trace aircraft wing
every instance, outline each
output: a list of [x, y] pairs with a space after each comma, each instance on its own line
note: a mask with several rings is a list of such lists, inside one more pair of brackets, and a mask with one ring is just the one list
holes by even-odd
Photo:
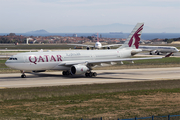
[[62, 66], [60, 65], [64, 66], [68, 66], [80, 64], [87, 64], [85, 65], [90, 64], [96, 64], [105, 63], [114, 62], [129, 61], [140, 60], [155, 59], [160, 59], [164, 57], [148, 57], [146, 58], [128, 58], [114, 59], [100, 60], [87, 60], [73, 61], [65, 61], [60, 63], [59, 66]]
[[89, 45], [81, 44], [68, 44], [69, 45], [80, 46], [91, 47], [95, 47], [93, 45]]
[[117, 46], [121, 46], [123, 44], [111, 44], [109, 45], [104, 45], [101, 47], [106, 47]]

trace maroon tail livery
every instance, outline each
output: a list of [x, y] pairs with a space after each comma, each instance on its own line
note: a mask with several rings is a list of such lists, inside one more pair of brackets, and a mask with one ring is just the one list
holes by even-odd
[[139, 45], [139, 42], [141, 38], [141, 34], [143, 29], [144, 23], [137, 23], [137, 25], [136, 25], [131, 33], [128, 38], [125, 42], [120, 48], [129, 48], [138, 49]]

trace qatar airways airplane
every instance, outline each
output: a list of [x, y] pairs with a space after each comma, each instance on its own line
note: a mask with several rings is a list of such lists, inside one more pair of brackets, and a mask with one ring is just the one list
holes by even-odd
[[88, 51], [91, 47], [93, 50], [93, 48], [98, 49], [105, 48], [110, 49], [110, 47], [115, 46], [119, 46], [123, 44], [114, 44], [106, 45], [102, 45], [99, 41], [98, 36], [98, 32], [97, 34], [97, 43], [96, 41], [95, 45], [91, 45], [81, 44], [67, 44], [69, 45], [82, 46], [88, 47], [87, 48]]
[[142, 49], [142, 51], [149, 51], [150, 53], [148, 54], [152, 55], [152, 53], [157, 53], [155, 54], [160, 55], [160, 53], [176, 53], [180, 51], [175, 47], [173, 46], [139, 46], [140, 49]]
[[25, 71], [33, 71], [38, 72], [48, 70], [58, 70], [63, 71], [62, 74], [65, 75], [78, 75], [85, 74], [86, 77], [94, 77], [98, 74], [96, 72], [92, 72], [92, 68], [95, 67], [99, 66], [103, 66], [104, 63], [112, 65], [116, 63], [116, 62], [129, 61], [137, 60], [150, 59], [161, 59], [162, 57], [140, 58], [129, 58], [132, 56], [142, 51], [141, 49], [138, 49], [142, 31], [143, 29], [144, 23], [137, 23], [137, 24], [123, 45], [117, 49], [107, 50], [93, 50], [89, 51], [85, 50], [76, 50], [62, 51], [42, 52], [44, 51], [38, 52], [32, 52], [20, 53], [12, 56], [7, 60], [5, 64], [9, 67], [11, 68], [20, 70], [22, 73], [21, 77], [26, 78]]

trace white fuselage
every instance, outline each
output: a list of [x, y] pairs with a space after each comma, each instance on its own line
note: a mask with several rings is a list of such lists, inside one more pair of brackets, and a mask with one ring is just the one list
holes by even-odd
[[64, 62], [66, 63], [71, 62], [91, 60], [97, 60], [114, 59], [131, 57], [131, 53], [132, 49], [117, 49], [115, 50], [99, 50], [91, 51], [83, 50], [69, 51], [65, 51], [47, 52], [36, 52], [20, 53], [16, 55], [14, 55], [7, 60], [5, 64], [9, 67], [16, 69], [23, 70], [69, 70], [71, 66], [65, 65], [60, 65]]
[[95, 49], [99, 49], [102, 48], [102, 44], [100, 42], [96, 42], [95, 45]]

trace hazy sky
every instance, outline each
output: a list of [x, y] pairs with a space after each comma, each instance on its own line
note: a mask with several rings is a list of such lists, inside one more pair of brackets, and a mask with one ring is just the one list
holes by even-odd
[[180, 0], [0, 0], [0, 16], [1, 14], [0, 22], [1, 26], [0, 33], [14, 32], [19, 33], [31, 31], [35, 30], [44, 29], [50, 32], [55, 32], [57, 33], [59, 29], [63, 26], [85, 26], [106, 25], [116, 23], [135, 25], [138, 22], [144, 22], [146, 26], [154, 28], [166, 28], [171, 27], [180, 28]]

